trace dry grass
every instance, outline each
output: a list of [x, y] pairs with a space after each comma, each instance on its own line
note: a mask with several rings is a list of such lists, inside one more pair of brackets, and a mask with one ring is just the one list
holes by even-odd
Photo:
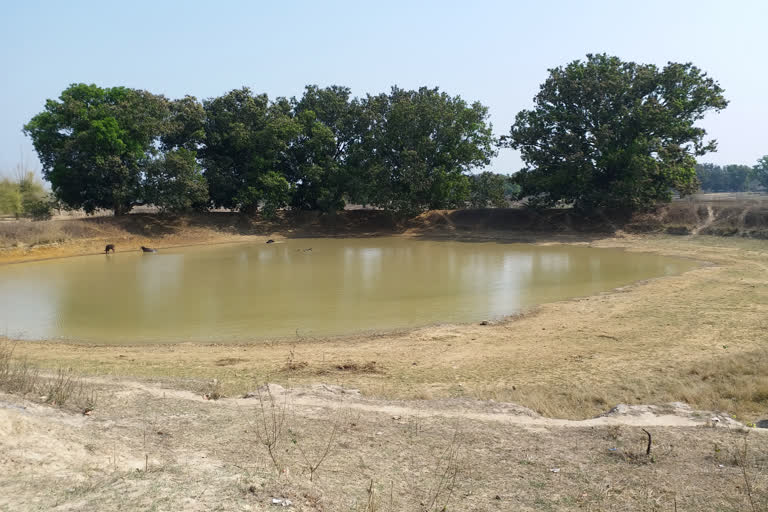
[[91, 225], [76, 221], [27, 221], [21, 220], [12, 222], [0, 222], [0, 248], [35, 246], [60, 243], [83, 238], [97, 236], [98, 231]]
[[[54, 408], [0, 409], [0, 426], [7, 417], [16, 425], [15, 436], [0, 436], [0, 451], [5, 457], [0, 475], [0, 510], [120, 510], [129, 502], [132, 509], [195, 510], [271, 510], [273, 499], [292, 501], [291, 510], [307, 511], [494, 510], [583, 510], [650, 511], [677, 510], [764, 510], [768, 489], [768, 452], [762, 435], [723, 428], [647, 428], [653, 433], [653, 459], [645, 457], [646, 437], [640, 427], [539, 427], [531, 430], [500, 421], [487, 422], [466, 417], [447, 420], [438, 414], [421, 417], [418, 435], [404, 418], [398, 419], [385, 412], [341, 410], [334, 404], [303, 406], [289, 403], [282, 425], [283, 439], [276, 445], [280, 471], [275, 471], [269, 452], [260, 446], [254, 426], [262, 408], [256, 400], [205, 401], [192, 394], [183, 395], [145, 383], [138, 389], [132, 383], [107, 385], [101, 390], [113, 397], [91, 416], [65, 420]], [[329, 445], [324, 461], [314, 473], [307, 470], [307, 459], [313, 466]], [[270, 405], [265, 402], [268, 431], [272, 431]], [[333, 443], [328, 442], [333, 422], [339, 425]]]
[[39, 402], [78, 411], [84, 414], [89, 414], [96, 407], [97, 397], [94, 389], [70, 369], [58, 368], [51, 374], [41, 373], [39, 369], [30, 365], [26, 359], [18, 359], [13, 356], [15, 345], [6, 341], [0, 341], [0, 391], [30, 398]]

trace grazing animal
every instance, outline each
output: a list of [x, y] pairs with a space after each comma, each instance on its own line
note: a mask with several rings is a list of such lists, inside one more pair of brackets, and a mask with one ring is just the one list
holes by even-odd
[[107, 244], [105, 248], [105, 254], [109, 253], [109, 251], [112, 251], [112, 253], [115, 253], [115, 245], [113, 244]]
[[270, 239], [265, 242], [268, 244], [274, 243], [274, 240]]
[[145, 253], [156, 253], [157, 251], [156, 249], [150, 248], [143, 246], [141, 246], [141, 250]]

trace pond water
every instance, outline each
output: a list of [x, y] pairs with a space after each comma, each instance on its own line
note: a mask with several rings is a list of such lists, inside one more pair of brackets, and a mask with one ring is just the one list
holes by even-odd
[[467, 322], [497, 319], [532, 305], [597, 293], [651, 277], [678, 274], [697, 266], [695, 262], [649, 254], [563, 245], [542, 246], [492, 242], [419, 241], [399, 238], [327, 239], [291, 239], [286, 242], [203, 246], [161, 250], [155, 254], [143, 254], [139, 251], [0, 266], [0, 334], [23, 339], [70, 339], [103, 343], [241, 341], [277, 337], [331, 335], [422, 326], [434, 323]]

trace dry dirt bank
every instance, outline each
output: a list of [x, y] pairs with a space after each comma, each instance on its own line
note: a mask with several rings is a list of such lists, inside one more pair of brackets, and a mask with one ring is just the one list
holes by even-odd
[[[710, 413], [696, 413], [680, 406], [622, 411], [589, 422], [552, 422], [514, 405], [460, 400], [401, 402], [369, 400], [350, 390], [326, 386], [286, 391], [271, 385], [273, 400], [262, 390], [263, 403], [258, 398], [205, 400], [199, 395], [144, 382], [97, 379], [98, 405], [90, 416], [78, 415], [0, 393], [0, 510], [279, 510], [272, 500], [291, 500], [290, 510], [327, 511], [480, 510], [762, 510], [768, 503], [768, 453], [764, 431], [741, 428], [723, 419], [713, 428]], [[262, 425], [277, 433], [273, 459], [260, 439]], [[651, 456], [646, 455], [647, 439], [644, 428], [653, 435]]]
[[400, 218], [383, 211], [367, 210], [346, 210], [333, 215], [324, 215], [317, 212], [282, 212], [278, 218], [270, 220], [223, 212], [178, 216], [149, 213], [139, 213], [118, 217], [95, 217], [37, 222], [24, 221], [0, 222], [0, 263], [16, 262], [103, 252], [105, 244], [116, 244], [118, 252], [138, 250], [141, 245], [168, 246], [234, 241], [278, 235], [288, 237], [327, 236], [368, 236], [405, 234], [465, 236], [480, 233], [524, 240], [566, 236], [591, 238], [597, 233], [605, 235], [618, 232], [635, 233], [703, 234], [768, 239], [768, 199], [742, 199], [714, 201], [677, 201], [650, 212], [632, 214], [622, 211], [608, 211], [587, 216], [567, 209], [537, 210], [521, 208], [473, 210], [431, 211], [413, 218]]

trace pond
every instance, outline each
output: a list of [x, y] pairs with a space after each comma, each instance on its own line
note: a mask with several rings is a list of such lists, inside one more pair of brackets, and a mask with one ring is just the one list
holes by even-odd
[[388, 237], [345, 239], [291, 239], [271, 244], [258, 243], [185, 247], [144, 254], [139, 251], [0, 266], [0, 334], [20, 339], [64, 339], [103, 343], [244, 341], [276, 337], [319, 336], [408, 328], [438, 323], [469, 322], [498, 319], [532, 305], [593, 294], [649, 278], [682, 273], [698, 265], [692, 261], [642, 253], [564, 245], [538, 245], [488, 242], [427, 241]]

